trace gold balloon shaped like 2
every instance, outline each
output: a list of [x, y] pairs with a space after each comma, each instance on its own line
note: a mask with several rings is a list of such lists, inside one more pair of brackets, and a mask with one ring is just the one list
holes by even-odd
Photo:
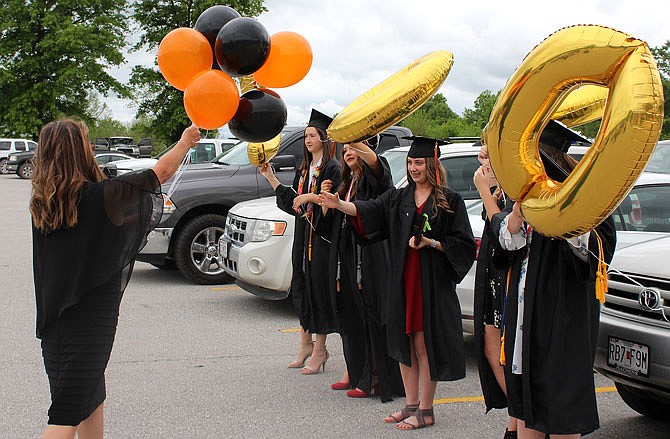
[[249, 143], [247, 151], [250, 163], [258, 167], [270, 161], [277, 153], [279, 149], [281, 136], [279, 133], [277, 136], [267, 141], [259, 143]]
[[[595, 25], [579, 25], [561, 29], [548, 37], [528, 54], [500, 93], [482, 137], [488, 148], [491, 165], [500, 185], [511, 198], [522, 203], [523, 216], [536, 230], [546, 236], [567, 238], [581, 234], [595, 227], [611, 214], [629, 191], [646, 164], [659, 138], [663, 120], [663, 90], [658, 69], [646, 43], [614, 29]], [[550, 179], [546, 174], [539, 155], [538, 140], [543, 129], [572, 91], [586, 85], [592, 85], [607, 89], [608, 93], [598, 134], [589, 150], [565, 181], [560, 183]]]
[[337, 115], [327, 129], [329, 137], [339, 143], [354, 143], [373, 136], [408, 116], [426, 102], [435, 94], [446, 78], [453, 64], [453, 54], [442, 50], [429, 53], [409, 64], [388, 78], [356, 98]]

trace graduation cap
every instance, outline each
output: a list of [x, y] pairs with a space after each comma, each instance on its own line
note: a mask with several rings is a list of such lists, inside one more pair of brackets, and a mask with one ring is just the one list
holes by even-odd
[[[432, 157], [435, 159], [436, 167], [439, 163], [440, 150], [439, 145], [449, 144], [449, 140], [444, 140], [418, 136], [406, 136], [402, 138], [411, 140], [411, 144], [408, 153], [408, 158], [428, 158]], [[441, 179], [439, 169], [436, 169], [436, 174], [437, 184], [441, 186]]]
[[307, 125], [309, 127], [314, 127], [326, 131], [329, 126], [334, 119], [314, 109], [312, 109], [309, 121]]
[[551, 119], [542, 132], [540, 136], [539, 142], [543, 143], [561, 150], [562, 152], [567, 153], [570, 146], [574, 143], [580, 143], [590, 145], [592, 142], [578, 133], [568, 128], [562, 124]]

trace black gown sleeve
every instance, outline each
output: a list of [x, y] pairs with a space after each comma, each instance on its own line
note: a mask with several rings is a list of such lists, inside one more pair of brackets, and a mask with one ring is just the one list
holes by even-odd
[[388, 190], [380, 196], [371, 200], [359, 201], [354, 201], [363, 228], [364, 238], [372, 242], [376, 242], [388, 238], [389, 234], [389, 218], [391, 214], [392, 200], [395, 190]]
[[442, 235], [434, 238], [439, 240], [447, 260], [451, 269], [452, 278], [455, 283], [461, 282], [470, 269], [475, 260], [476, 254], [476, 247], [465, 204], [461, 196], [456, 192], [450, 191], [448, 194], [448, 202], [452, 212], [447, 215], [454, 215], [450, 220]]
[[301, 174], [301, 170], [296, 170], [296, 172], [292, 186], [286, 186], [281, 184], [275, 189], [276, 199], [276, 203], [278, 208], [291, 215], [297, 215], [293, 208], [293, 201], [297, 195], [297, 189], [299, 181]]

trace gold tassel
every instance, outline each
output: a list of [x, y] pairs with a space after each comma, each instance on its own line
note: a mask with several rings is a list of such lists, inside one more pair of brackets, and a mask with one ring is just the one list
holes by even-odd
[[501, 337], [501, 341], [500, 358], [500, 363], [502, 366], [506, 365], [505, 348], [505, 338], [504, 333]]
[[[501, 338], [500, 359], [500, 364], [504, 366], [506, 364], [505, 347], [505, 337], [504, 333], [505, 327], [503, 320], [503, 330], [501, 334]], [[504, 300], [506, 301], [506, 299], [509, 293], [509, 288], [512, 271], [511, 266], [507, 274], [506, 287]]]
[[436, 175], [436, 180], [437, 186], [441, 186], [441, 175], [440, 171], [439, 152], [439, 147], [437, 141], [434, 148], [434, 159]]
[[599, 255], [598, 256], [598, 266], [596, 274], [596, 296], [600, 303], [605, 303], [606, 299], [605, 294], [608, 290], [607, 269], [607, 265], [604, 261], [604, 252], [603, 247], [602, 240], [598, 233], [594, 231], [596, 237], [598, 242]]
[[[309, 238], [308, 245], [308, 261], [311, 262], [312, 244], [312, 238], [313, 228], [310, 221], [308, 221], [308, 224], [310, 228]], [[311, 220], [311, 215], [309, 215], [310, 220]]]
[[336, 291], [338, 292], [342, 291], [340, 289], [340, 279], [337, 279], [336, 282]]

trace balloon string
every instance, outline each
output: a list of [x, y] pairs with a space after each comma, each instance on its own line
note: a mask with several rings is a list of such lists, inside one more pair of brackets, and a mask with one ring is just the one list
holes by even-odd
[[[634, 284], [645, 289], [644, 285], [643, 285], [636, 280], [618, 270], [613, 268], [598, 256], [594, 254], [591, 250], [587, 248], [588, 253], [589, 253], [601, 264], [607, 267], [608, 272], [613, 272], [625, 278]], [[660, 311], [664, 319], [670, 324], [670, 320], [666, 314], [664, 308], [660, 304], [653, 308], [648, 309], [653, 312]]]
[[[321, 235], [317, 232], [316, 231], [315, 227], [306, 213], [303, 214], [299, 216], [305, 219], [309, 224], [312, 231], [316, 233], [316, 235], [329, 244], [333, 243]], [[297, 196], [297, 191], [292, 187], [290, 187], [293, 191]]]
[[166, 194], [167, 198], [171, 198], [172, 195], [175, 191], [181, 181], [183, 174], [184, 166], [190, 163], [190, 149], [182, 160], [175, 174], [175, 176]]

